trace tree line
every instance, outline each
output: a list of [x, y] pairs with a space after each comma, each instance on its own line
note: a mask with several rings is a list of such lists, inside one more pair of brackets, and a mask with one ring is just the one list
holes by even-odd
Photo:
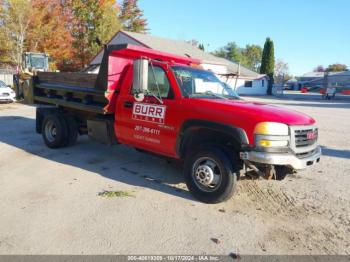
[[124, 0], [119, 4], [114, 0], [4, 0], [0, 0], [0, 62], [21, 67], [22, 61], [22, 53], [27, 51], [36, 52], [44, 52], [50, 55], [52, 59], [51, 68], [63, 71], [74, 71], [85, 67], [93, 56], [106, 44], [118, 30], [123, 29], [128, 31], [139, 32], [143, 33], [148, 31], [146, 18], [144, 18], [143, 12], [138, 6], [138, 0]]
[[[275, 63], [274, 49], [274, 45], [273, 41], [269, 38], [267, 38], [263, 48], [257, 44], [247, 45], [243, 48], [238, 46], [235, 42], [230, 42], [225, 46], [213, 52], [214, 55], [221, 57], [240, 64], [256, 72], [260, 72], [261, 74], [265, 74], [269, 76], [268, 91], [267, 89], [268, 94], [272, 94], [272, 88], [274, 81], [275, 72], [279, 74], [288, 74], [288, 65], [281, 60], [279, 60]], [[275, 66], [278, 66], [278, 70], [275, 70]]]
[[325, 67], [321, 65], [318, 66], [312, 71], [317, 72], [334, 72], [349, 71], [349, 70], [347, 66], [348, 65], [338, 63], [332, 64], [327, 67]]

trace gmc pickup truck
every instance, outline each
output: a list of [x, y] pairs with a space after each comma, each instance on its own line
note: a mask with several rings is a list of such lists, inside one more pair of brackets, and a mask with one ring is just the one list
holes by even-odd
[[174, 55], [131, 45], [117, 45], [106, 47], [98, 75], [78, 73], [56, 73], [40, 72], [25, 85], [25, 99], [28, 103], [37, 104], [36, 131], [41, 134], [46, 145], [50, 148], [59, 148], [73, 145], [79, 135], [88, 135], [92, 138], [106, 144], [125, 144], [144, 152], [150, 152], [183, 162], [184, 177], [189, 190], [198, 200], [208, 203], [217, 203], [226, 200], [232, 196], [241, 174], [248, 171], [267, 178], [283, 179], [286, 175], [313, 165], [320, 160], [321, 150], [317, 143], [318, 131], [314, 119], [304, 114], [274, 106], [241, 100], [229, 86], [221, 82], [212, 72], [201, 69], [199, 60]]

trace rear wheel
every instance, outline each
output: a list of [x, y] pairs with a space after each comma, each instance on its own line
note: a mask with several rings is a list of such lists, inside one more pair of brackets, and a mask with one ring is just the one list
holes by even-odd
[[209, 146], [190, 152], [185, 160], [184, 173], [187, 186], [194, 197], [203, 202], [208, 203], [218, 203], [227, 200], [233, 195], [237, 181], [238, 168], [238, 164], [234, 159], [230, 159], [223, 149], [213, 146]]
[[42, 134], [45, 144], [50, 148], [54, 148], [52, 149], [63, 147], [66, 145], [68, 131], [66, 123], [62, 116], [51, 114], [53, 115], [48, 115], [44, 118], [42, 126]]

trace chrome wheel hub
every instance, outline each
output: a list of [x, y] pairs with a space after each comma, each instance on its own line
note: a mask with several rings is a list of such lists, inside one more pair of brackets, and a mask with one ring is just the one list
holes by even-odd
[[45, 127], [45, 133], [46, 137], [49, 142], [54, 142], [57, 134], [57, 129], [54, 123], [52, 122], [54, 121], [51, 121], [47, 123]]
[[194, 163], [193, 168], [192, 174], [194, 179], [195, 184], [202, 190], [207, 192], [211, 192], [214, 191], [220, 186], [222, 178], [222, 174], [218, 164], [217, 163], [214, 159], [207, 157], [204, 157], [200, 158]]
[[198, 167], [195, 174], [197, 181], [206, 186], [208, 186], [213, 182], [214, 178], [214, 173], [210, 166], [204, 165], [202, 165]]

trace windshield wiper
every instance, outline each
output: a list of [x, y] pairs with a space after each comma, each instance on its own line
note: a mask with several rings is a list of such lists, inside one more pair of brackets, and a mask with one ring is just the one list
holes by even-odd
[[221, 95], [220, 95], [208, 90], [209, 91], [205, 91], [204, 94], [207, 95], [208, 95], [222, 99], [229, 99], [225, 97]]
[[230, 96], [232, 95], [228, 95], [224, 97], [230, 100], [242, 100], [242, 98], [238, 96], [232, 96], [234, 95]]
[[218, 94], [214, 93], [211, 91], [205, 91], [205, 92], [190, 94], [189, 97], [196, 97], [205, 96], [209, 96], [222, 99], [229, 99], [225, 97]]

